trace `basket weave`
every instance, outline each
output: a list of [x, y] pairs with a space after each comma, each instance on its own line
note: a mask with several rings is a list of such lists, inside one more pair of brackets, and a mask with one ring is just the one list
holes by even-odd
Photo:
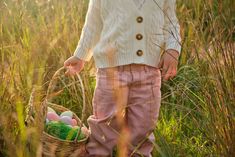
[[[78, 141], [77, 139], [81, 132], [81, 128], [74, 140], [74, 141], [67, 140], [63, 140], [56, 137], [54, 137], [50, 135], [44, 131], [41, 139], [42, 141], [42, 156], [45, 157], [79, 157], [79, 154], [84, 150], [87, 139], [88, 139], [88, 135], [83, 139]], [[64, 70], [63, 66], [62, 68], [58, 69], [55, 73], [50, 81], [45, 99], [43, 103], [44, 109], [44, 119], [45, 121], [48, 106], [52, 108], [57, 112], [62, 112], [70, 110], [60, 105], [49, 102], [49, 98], [56, 96], [49, 96], [55, 80], [57, 80], [58, 76], [59, 76], [60, 72]], [[82, 91], [83, 103], [82, 116], [81, 121], [75, 113], [73, 113], [73, 116], [77, 121], [80, 128], [85, 126], [83, 123], [85, 115], [86, 108], [85, 101], [85, 93], [83, 85], [81, 78], [79, 74], [76, 74], [79, 80], [81, 87]], [[61, 91], [56, 94], [61, 93], [62, 89]]]

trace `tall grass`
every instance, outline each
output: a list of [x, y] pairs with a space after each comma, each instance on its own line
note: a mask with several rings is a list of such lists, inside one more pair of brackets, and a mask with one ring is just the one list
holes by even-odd
[[[72, 54], [77, 43], [86, 11], [87, 3], [84, 1], [44, 1], [18, 0], [20, 1], [5, 0], [0, 2], [0, 53], [1, 60], [0, 65], [1, 69], [0, 92], [1, 103], [0, 107], [1, 113], [0, 119], [1, 137], [1, 151], [2, 156], [36, 156], [37, 153], [40, 153], [39, 136], [42, 130], [42, 123], [38, 118], [42, 115], [36, 115], [35, 124], [26, 129], [23, 120], [25, 116], [25, 107], [28, 103], [33, 88], [36, 89], [35, 96], [33, 104], [37, 112], [40, 113], [42, 101], [50, 78], [54, 71], [63, 65], [63, 61]], [[90, 86], [86, 91], [90, 95]], [[30, 141], [25, 140], [30, 139]]]
[[234, 68], [235, 54], [235, 33], [234, 35], [235, 26], [234, 1], [190, 1], [184, 0], [178, 2], [178, 16], [183, 27], [182, 36], [183, 34], [183, 51], [180, 60], [180, 66], [178, 76], [170, 82], [166, 83], [163, 87], [164, 91], [161, 116], [156, 133], [163, 152], [168, 156], [234, 156], [235, 150], [235, 127], [234, 111], [235, 104], [234, 89], [235, 91], [234, 77], [235, 72]]
[[[155, 131], [156, 139], [154, 156], [229, 156], [235, 156], [235, 81], [235, 46], [234, 42], [235, 38], [235, 12], [234, 8], [235, 2], [227, 0], [221, 1], [210, 0], [204, 1], [178, 0], [177, 13], [181, 24], [183, 40], [182, 44], [183, 48], [180, 58], [178, 76], [172, 80], [162, 85], [162, 105], [159, 120]], [[87, 1], [83, 0], [60, 1], [54, 0], [47, 1], [43, 0], [1, 0], [0, 5], [0, 94], [0, 156], [17, 156], [21, 157], [32, 156], [39, 156], [41, 149], [39, 138], [42, 130], [41, 112], [41, 103], [44, 97], [48, 82], [55, 70], [62, 66], [65, 59], [73, 53], [77, 44], [87, 8]], [[91, 114], [91, 100], [95, 83], [93, 74], [94, 66], [92, 60], [81, 74], [85, 84], [88, 109], [87, 116]], [[54, 101], [74, 110], [80, 115], [79, 101], [68, 95], [75, 92], [67, 90]], [[24, 124], [25, 108], [29, 102], [35, 106], [36, 114], [34, 123], [28, 127]], [[30, 101], [33, 88], [35, 90], [33, 102]]]

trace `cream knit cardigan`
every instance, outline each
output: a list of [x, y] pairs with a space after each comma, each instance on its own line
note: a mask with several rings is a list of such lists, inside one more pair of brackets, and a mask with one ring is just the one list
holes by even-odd
[[179, 26], [175, 11], [175, 0], [146, 0], [142, 7], [139, 9], [133, 0], [90, 0], [85, 22], [77, 47], [74, 53], [74, 56], [86, 61], [90, 60], [93, 55], [95, 62], [97, 68], [111, 67], [133, 63], [145, 64], [156, 67], [160, 60], [160, 55], [162, 50], [173, 49], [180, 53], [181, 49], [180, 39], [180, 26]]

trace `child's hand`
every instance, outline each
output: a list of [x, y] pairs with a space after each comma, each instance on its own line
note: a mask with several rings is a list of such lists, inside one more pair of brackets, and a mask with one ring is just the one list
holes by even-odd
[[171, 49], [167, 50], [166, 51], [163, 55], [158, 66], [158, 68], [162, 69], [162, 73], [163, 81], [167, 81], [170, 78], [174, 78], [172, 77], [176, 76], [177, 72], [177, 68], [178, 62], [179, 53], [175, 50]]
[[73, 56], [69, 58], [64, 62], [64, 67], [68, 70], [65, 72], [66, 73], [64, 74], [68, 76], [69, 75], [72, 76], [70, 75], [75, 75], [75, 74], [80, 72], [83, 68], [85, 63], [86, 62], [80, 59], [75, 56]]

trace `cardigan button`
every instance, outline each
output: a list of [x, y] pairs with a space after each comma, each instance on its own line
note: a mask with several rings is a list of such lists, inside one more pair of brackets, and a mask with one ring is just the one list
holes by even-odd
[[140, 17], [136, 17], [138, 18], [136, 19], [138, 23], [142, 23], [143, 21], [143, 17], [139, 16]]
[[143, 51], [141, 50], [139, 50], [135, 53], [139, 56], [142, 56], [143, 55]]
[[141, 40], [143, 37], [143, 35], [141, 34], [137, 34], [136, 37], [137, 40]]

